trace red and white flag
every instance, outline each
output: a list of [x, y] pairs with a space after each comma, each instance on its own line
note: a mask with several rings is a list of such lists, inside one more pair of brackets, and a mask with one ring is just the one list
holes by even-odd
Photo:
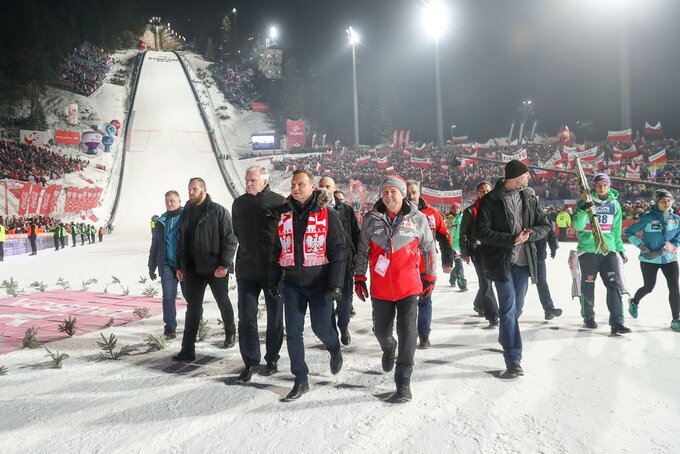
[[363, 164], [367, 163], [371, 161], [371, 156], [369, 155], [361, 157], [355, 159], [355, 162], [358, 164]]
[[652, 126], [647, 122], [645, 122], [645, 125], [644, 136], [649, 137], [657, 137], [662, 136], [664, 135], [663, 131], [660, 120], [656, 125]]
[[418, 168], [429, 168], [430, 164], [430, 162], [429, 158], [419, 158], [411, 157], [411, 162], [413, 167]]
[[666, 151], [665, 149], [653, 155], [649, 156], [649, 163], [652, 164], [664, 164], [667, 162]]
[[632, 142], [632, 128], [627, 128], [629, 129], [618, 131], [608, 131], [608, 136], [607, 140], [610, 142]]
[[456, 136], [452, 137], [452, 143], [456, 144], [460, 144], [465, 143], [468, 141], [468, 136], [466, 135], [462, 136]]
[[384, 158], [378, 158], [376, 159], [377, 167], [380, 169], [384, 169], [388, 167], [387, 157], [382, 157]]

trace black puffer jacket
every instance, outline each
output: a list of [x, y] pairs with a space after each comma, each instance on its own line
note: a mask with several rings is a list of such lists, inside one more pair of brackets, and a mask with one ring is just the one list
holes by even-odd
[[246, 193], [235, 199], [232, 208], [232, 217], [234, 232], [239, 244], [236, 256], [236, 275], [238, 279], [255, 280], [262, 282], [266, 282], [268, 275], [269, 263], [272, 251], [272, 246], [277, 237], [277, 226], [280, 214], [275, 210], [285, 202], [285, 197], [271, 190], [268, 184], [261, 192], [254, 196]]
[[347, 258], [347, 264], [346, 268], [349, 275], [353, 275], [353, 273], [358, 242], [361, 231], [355, 214], [353, 208], [349, 205], [340, 201], [336, 198], [333, 199], [335, 203], [333, 207], [337, 214], [341, 222], [345, 239]]
[[[475, 236], [482, 243], [479, 250], [484, 270], [488, 278], [495, 281], [507, 282], [514, 241], [517, 235], [512, 233], [510, 214], [506, 208], [503, 195], [505, 179], [500, 178], [493, 189], [480, 200], [475, 226]], [[523, 244], [528, 260], [532, 282], [536, 283], [537, 271], [537, 253], [536, 242], [547, 235], [551, 225], [544, 211], [538, 206], [538, 202], [531, 188], [525, 188], [519, 192], [522, 206], [522, 218], [521, 227], [533, 229], [528, 240]]]
[[335, 210], [328, 208], [328, 231], [326, 241], [326, 255], [329, 263], [321, 266], [303, 266], [303, 239], [308, 223], [309, 214], [313, 212], [320, 212], [325, 206], [320, 205], [318, 201], [319, 191], [315, 190], [306, 205], [302, 206], [290, 196], [286, 199], [286, 203], [276, 210], [282, 214], [293, 211], [294, 254], [295, 266], [282, 268], [279, 264], [279, 258], [282, 248], [280, 239], [274, 241], [270, 263], [269, 278], [269, 283], [284, 281], [314, 292], [326, 291], [332, 288], [342, 288], [346, 269], [346, 263], [347, 259], [345, 241], [341, 223]]
[[237, 245], [237, 241], [234, 235], [230, 215], [226, 208], [212, 201], [210, 196], [206, 194], [206, 198], [202, 204], [196, 206], [189, 202], [185, 205], [179, 228], [179, 235], [176, 254], [176, 262], [178, 270], [200, 274], [213, 274], [218, 265], [226, 267], [233, 273], [233, 261]]

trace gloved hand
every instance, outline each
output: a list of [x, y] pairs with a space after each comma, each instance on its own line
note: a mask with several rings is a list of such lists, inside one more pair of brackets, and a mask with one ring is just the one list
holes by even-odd
[[338, 287], [334, 287], [329, 290], [329, 296], [332, 302], [333, 301], [339, 303], [342, 297], [342, 289]]
[[551, 249], [550, 257], [553, 259], [555, 258], [557, 249]]
[[591, 208], [594, 204], [592, 201], [587, 201], [580, 205], [580, 208], [584, 211], [586, 211]]
[[155, 281], [157, 277], [155, 270], [149, 269], [149, 276], [152, 281]]
[[619, 254], [621, 258], [622, 259], [624, 264], [627, 263], [628, 259], [628, 258], [624, 251], [620, 251]]
[[423, 290], [421, 294], [421, 298], [425, 298], [431, 295], [434, 289], [436, 281], [431, 279], [423, 279]]
[[277, 299], [281, 298], [279, 291], [279, 284], [280, 283], [276, 282], [274, 283], [270, 283], [268, 289], [271, 294]]
[[642, 254], [642, 257], [648, 260], [652, 260], [662, 255], [663, 254], [663, 250], [650, 250], [649, 252]]
[[366, 299], [369, 295], [368, 290], [366, 284], [366, 276], [360, 275], [356, 275], [354, 279], [354, 287], [355, 293], [361, 301], [366, 301]]
[[639, 247], [641, 254], [643, 256], [649, 253], [650, 251], [650, 250], [646, 245], [642, 245]]

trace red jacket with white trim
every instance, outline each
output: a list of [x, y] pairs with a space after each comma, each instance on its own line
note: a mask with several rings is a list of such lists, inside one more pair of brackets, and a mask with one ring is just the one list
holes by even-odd
[[[425, 264], [424, 277], [429, 280], [436, 280], [434, 259], [435, 255], [435, 246], [431, 230], [426, 216], [418, 210], [416, 206], [404, 200], [401, 211], [392, 223], [388, 217], [384, 203], [380, 199], [372, 211], [365, 216], [357, 250], [355, 274], [359, 276], [365, 276], [370, 266], [370, 293], [373, 298], [394, 301], [422, 293], [420, 262], [422, 256]], [[379, 259], [384, 254], [389, 260], [389, 265], [384, 275], [380, 275], [375, 269]]]

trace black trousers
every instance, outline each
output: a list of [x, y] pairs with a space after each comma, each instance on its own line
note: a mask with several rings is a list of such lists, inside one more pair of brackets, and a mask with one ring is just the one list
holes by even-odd
[[0, 261], [4, 261], [4, 242], [0, 242]]
[[261, 358], [260, 342], [258, 332], [258, 301], [261, 290], [264, 294], [267, 316], [267, 324], [265, 342], [266, 349], [265, 362], [277, 362], [280, 357], [279, 353], [283, 342], [283, 304], [282, 299], [274, 297], [268, 289], [267, 283], [256, 280], [237, 279], [238, 295], [238, 328], [240, 353], [246, 366], [255, 366], [259, 365]]
[[37, 254], [37, 241], [35, 237], [29, 237], [29, 240], [32, 254]]
[[606, 294], [607, 306], [610, 313], [609, 322], [610, 325], [620, 324], [624, 322], [622, 305], [621, 288], [619, 278], [619, 269], [617, 256], [617, 252], [611, 251], [605, 256], [594, 253], [585, 253], [579, 256], [579, 260], [581, 273], [581, 302], [582, 310], [581, 314], [584, 319], [593, 319], [595, 316], [594, 308], [595, 286], [595, 282], [598, 272], [606, 288]]
[[76, 234], [74, 233], [70, 236], [72, 236], [72, 247], [76, 247]]
[[53, 236], [54, 246], [55, 246], [55, 250], [59, 250], [60, 246], [60, 242], [59, 237], [55, 236]]
[[184, 295], [187, 302], [187, 307], [182, 344], [182, 350], [189, 352], [195, 351], [195, 344], [200, 321], [203, 314], [203, 303], [206, 286], [209, 286], [213, 295], [216, 300], [224, 324], [225, 334], [234, 334], [236, 331], [234, 321], [234, 312], [228, 294], [228, 275], [223, 278], [217, 278], [211, 274], [205, 275], [184, 271], [185, 284]]
[[486, 320], [498, 319], [499, 313], [498, 302], [492, 286], [491, 281], [485, 274], [482, 266], [482, 262], [479, 253], [475, 251], [471, 258], [478, 278], [479, 288], [474, 300], [474, 309], [483, 312]]
[[664, 264], [647, 263], [641, 261], [640, 265], [643, 278], [643, 286], [637, 290], [633, 298], [635, 302], [640, 303], [641, 299], [654, 289], [656, 281], [659, 268], [665, 277], [669, 291], [669, 301], [673, 319], [680, 319], [680, 304], [679, 275], [679, 267], [677, 261]]
[[[414, 357], [418, 335], [417, 326], [417, 316], [419, 295], [414, 295], [395, 301], [389, 301], [372, 298], [372, 303], [375, 327], [375, 335], [383, 351], [388, 353], [397, 347], [397, 355], [395, 371], [395, 381], [396, 385], [409, 384], [414, 364]], [[396, 316], [396, 327], [398, 342], [393, 336], [395, 316]]]

